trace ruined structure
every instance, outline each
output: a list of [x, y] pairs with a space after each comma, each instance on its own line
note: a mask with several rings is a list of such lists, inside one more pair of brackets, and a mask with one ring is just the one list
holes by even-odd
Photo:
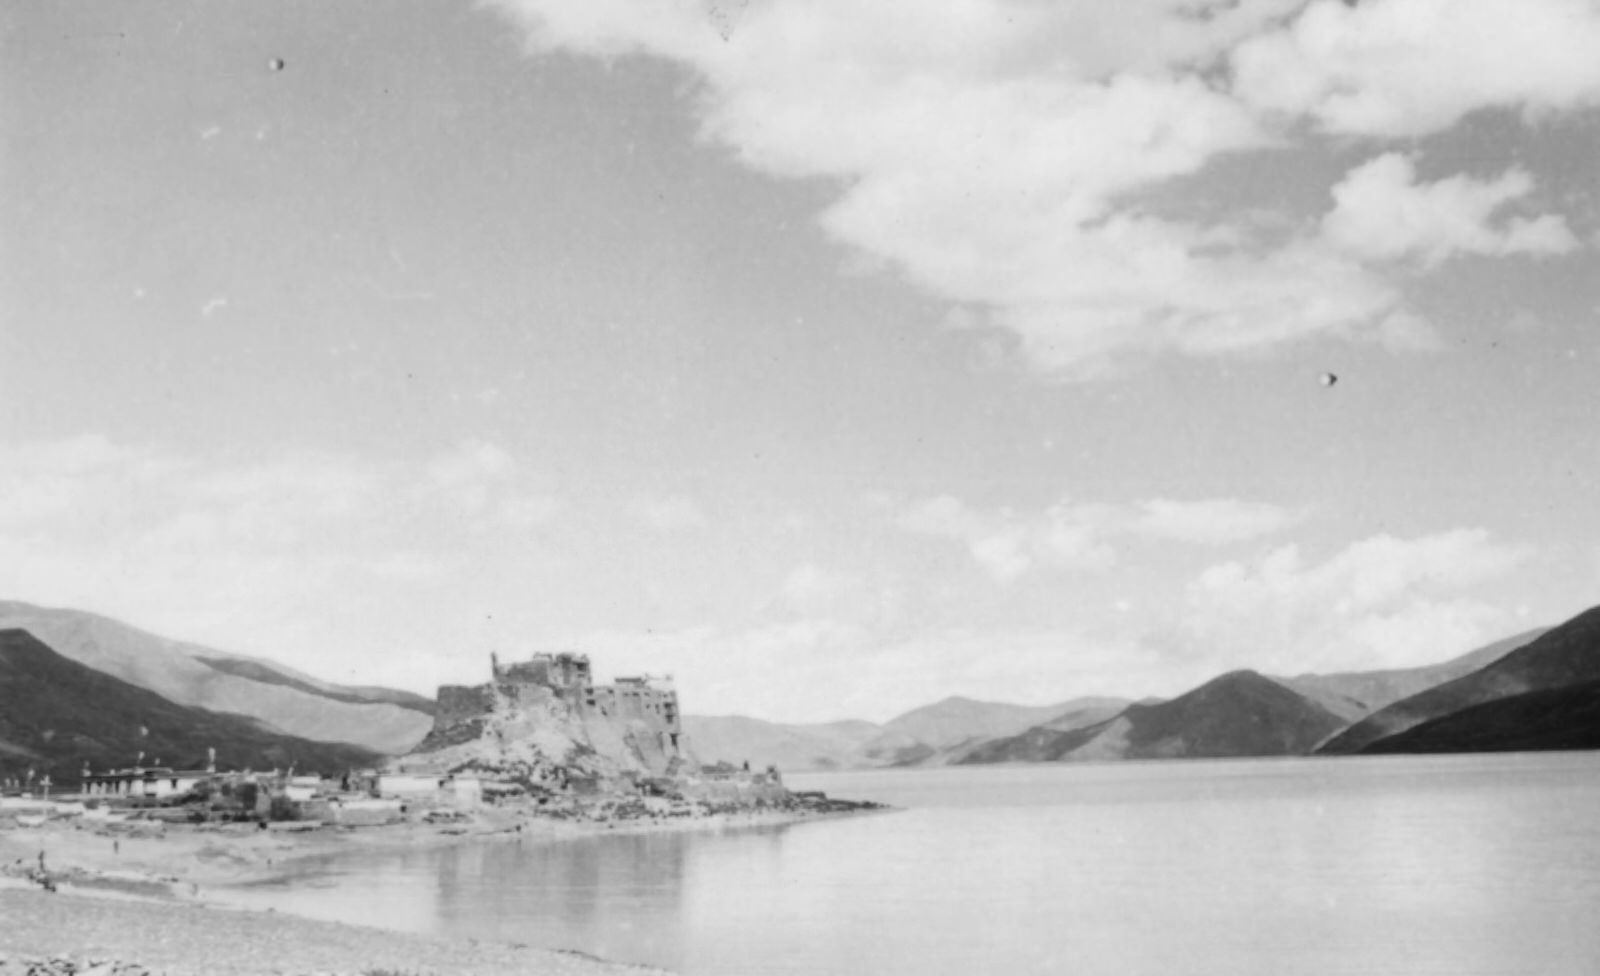
[[491, 654], [491, 682], [480, 686], [440, 686], [434, 728], [412, 753], [395, 763], [397, 770], [447, 772], [465, 768], [498, 769], [516, 767], [533, 776], [563, 783], [576, 779], [600, 781], [671, 776], [692, 762], [683, 737], [677, 696], [670, 677], [650, 676], [619, 678], [611, 685], [595, 685], [588, 656], [572, 653], [539, 653], [524, 661], [504, 664]]

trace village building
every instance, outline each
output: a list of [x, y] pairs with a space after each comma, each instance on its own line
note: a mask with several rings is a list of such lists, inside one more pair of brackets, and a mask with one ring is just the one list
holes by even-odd
[[441, 788], [441, 777], [436, 775], [398, 772], [382, 772], [377, 775], [373, 791], [380, 797], [423, 798], [434, 798]]
[[196, 786], [215, 773], [211, 770], [175, 770], [169, 767], [135, 767], [96, 773], [85, 773], [82, 777], [81, 795], [88, 797], [144, 797], [157, 798], [188, 793]]

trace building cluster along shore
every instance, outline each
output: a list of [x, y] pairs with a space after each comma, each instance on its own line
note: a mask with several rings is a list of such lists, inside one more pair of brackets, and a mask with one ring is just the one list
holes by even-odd
[[[587, 657], [571, 654], [541, 654], [509, 666], [491, 661], [491, 681], [479, 687], [443, 687], [433, 729], [412, 752], [371, 769], [219, 769], [214, 748], [199, 762], [175, 767], [137, 753], [127, 766], [97, 771], [84, 764], [74, 780], [26, 774], [0, 786], [0, 900], [8, 917], [30, 921], [0, 927], [0, 974], [299, 972], [378, 972], [391, 954], [370, 947], [394, 942], [394, 932], [379, 938], [352, 927], [275, 917], [270, 923], [221, 906], [212, 896], [224, 887], [283, 879], [307, 858], [468, 843], [555, 842], [605, 831], [655, 831], [785, 823], [881, 808], [787, 789], [777, 768], [699, 764], [680, 728], [677, 698], [668, 678], [624, 679], [609, 687], [592, 684]], [[395, 972], [594, 973], [609, 971], [604, 963], [510, 948], [461, 947], [439, 940], [424, 940], [396, 958]], [[264, 957], [239, 950], [256, 937], [276, 947]], [[267, 932], [273, 926], [289, 928], [287, 943]], [[94, 914], [103, 920], [92, 928], [74, 920]], [[344, 946], [307, 954], [307, 945]], [[463, 968], [461, 952], [476, 960]]]

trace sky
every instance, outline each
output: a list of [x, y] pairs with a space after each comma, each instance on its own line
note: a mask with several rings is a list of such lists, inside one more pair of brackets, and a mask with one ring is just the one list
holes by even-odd
[[1283, 675], [1429, 664], [1600, 603], [1600, 3], [1590, 0], [510, 0], [423, 3], [19, 0], [0, 18], [0, 597], [100, 612], [157, 633], [274, 659], [330, 680], [411, 688], [486, 681], [489, 652], [587, 651], [600, 675], [673, 673], [686, 711], [798, 722], [887, 717], [950, 695], [1045, 705], [1083, 695], [1170, 696], [1236, 667]]

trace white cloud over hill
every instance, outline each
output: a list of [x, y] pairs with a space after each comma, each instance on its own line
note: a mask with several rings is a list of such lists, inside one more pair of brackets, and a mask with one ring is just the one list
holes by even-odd
[[1509, 615], [1495, 604], [1472, 595], [1474, 587], [1502, 578], [1530, 560], [1530, 550], [1494, 542], [1483, 530], [1462, 529], [1408, 539], [1381, 534], [1357, 542], [1319, 563], [1308, 563], [1296, 545], [1282, 546], [1252, 561], [1223, 563], [1206, 570], [1188, 587], [1181, 627], [1184, 638], [1205, 653], [1276, 673], [1321, 672], [1414, 666], [1439, 661], [1507, 632], [1513, 624]]

